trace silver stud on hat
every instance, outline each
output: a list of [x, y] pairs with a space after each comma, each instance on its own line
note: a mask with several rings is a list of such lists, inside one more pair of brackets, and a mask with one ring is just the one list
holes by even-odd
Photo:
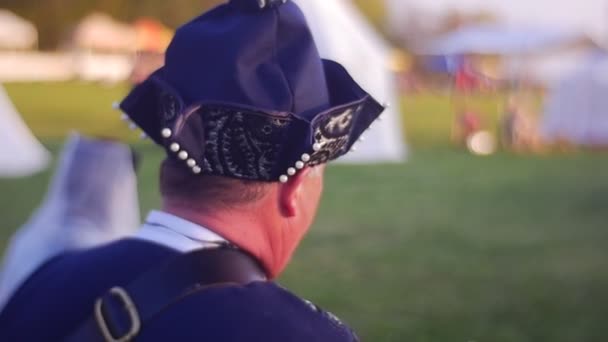
[[301, 157], [301, 159], [303, 162], [307, 162], [310, 161], [311, 157], [310, 155], [305, 153], [305, 155], [304, 153]]
[[279, 177], [279, 181], [282, 183], [287, 183], [289, 179], [290, 178], [286, 175], [282, 175]]
[[161, 133], [162, 137], [166, 138], [170, 138], [172, 134], [172, 133], [171, 129], [167, 128], [163, 128], [165, 129], [162, 129]]
[[180, 145], [177, 143], [172, 143], [170, 146], [170, 150], [173, 152], [178, 152], [180, 149]]
[[201, 169], [200, 167], [196, 166], [195, 165], [192, 169], [193, 173], [196, 174], [200, 174], [202, 170]]
[[196, 161], [193, 159], [191, 158], [187, 160], [187, 165], [192, 168], [196, 166]]
[[321, 144], [317, 143], [314, 143], [313, 146], [313, 150], [315, 151], [319, 151], [321, 148]]
[[292, 167], [293, 168], [289, 168], [287, 171], [287, 173], [290, 177], [291, 176], [295, 175], [297, 171], [296, 170], [296, 169]]
[[180, 151], [178, 154], [178, 158], [182, 160], [186, 160], [188, 158], [188, 154], [187, 151]]
[[295, 163], [295, 167], [298, 169], [303, 169], [305, 165], [304, 162], [300, 161], [299, 161]]

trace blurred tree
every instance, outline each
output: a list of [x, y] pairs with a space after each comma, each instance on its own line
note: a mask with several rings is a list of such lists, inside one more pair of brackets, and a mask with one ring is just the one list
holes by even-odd
[[354, 0], [353, 1], [361, 10], [365, 14], [375, 27], [382, 31], [382, 32], [386, 32], [387, 28], [386, 22], [386, 17], [384, 1], [355, 0]]
[[170, 27], [176, 28], [180, 24], [208, 9], [222, 2], [221, 0], [175, 0], [171, 1], [159, 0], [141, 0], [135, 1], [113, 0], [0, 0], [0, 8], [6, 8], [35, 23], [39, 32], [40, 49], [55, 49], [67, 36], [83, 17], [92, 12], [97, 11], [109, 14], [117, 19], [130, 22], [140, 17], [144, 16], [156, 18]]
[[[135, 1], [117, 0], [0, 0], [0, 8], [6, 8], [35, 23], [39, 31], [40, 48], [45, 50], [54, 49], [66, 38], [82, 18], [94, 11], [104, 12], [119, 20], [131, 22], [140, 17], [153, 17], [170, 27], [174, 28], [204, 11], [226, 0], [139, 0]], [[380, 1], [354, 0], [377, 27], [384, 31], [384, 7]]]

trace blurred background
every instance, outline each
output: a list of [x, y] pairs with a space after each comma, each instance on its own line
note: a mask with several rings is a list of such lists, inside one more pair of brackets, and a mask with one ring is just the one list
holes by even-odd
[[[344, 163], [329, 167], [325, 194], [317, 222], [281, 282], [299, 294], [336, 313], [355, 328], [365, 341], [608, 341], [608, 177], [608, 0], [559, 1], [489, 0], [300, 0], [323, 56], [336, 59], [348, 67], [360, 83], [380, 100], [393, 102], [385, 120], [368, 135], [359, 152]], [[0, 174], [0, 250], [4, 249], [12, 233], [24, 223], [43, 197], [63, 140], [74, 129], [90, 136], [127, 141], [144, 157], [138, 173], [141, 214], [159, 205], [156, 169], [164, 153], [128, 128], [111, 105], [163, 63], [163, 55], [177, 26], [221, 2], [208, 0], [140, 1], [98, 0], [0, 0]]]

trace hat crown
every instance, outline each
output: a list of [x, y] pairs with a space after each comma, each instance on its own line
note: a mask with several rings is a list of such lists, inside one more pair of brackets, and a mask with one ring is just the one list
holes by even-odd
[[336, 62], [321, 59], [303, 14], [293, 2], [276, 0], [231, 0], [179, 28], [166, 53], [165, 65], [134, 89], [120, 105], [135, 126], [139, 127], [156, 143], [163, 146], [172, 160], [189, 168], [193, 174], [206, 174], [261, 181], [286, 181], [307, 165], [314, 166], [337, 158], [349, 151], [362, 133], [383, 110], [381, 105], [360, 88], [344, 68]]
[[288, 1], [286, 0], [230, 0], [230, 4], [240, 9], [253, 11], [267, 9], [282, 5]]
[[[165, 75], [170, 84], [180, 93], [186, 103], [213, 101], [249, 106], [274, 111], [292, 112], [306, 117], [328, 108], [330, 103], [323, 65], [304, 16], [295, 3], [278, 1], [271, 10], [260, 10], [257, 0], [232, 0], [229, 4], [218, 7], [179, 28], [167, 51]], [[231, 5], [257, 7], [258, 11], [244, 11]]]

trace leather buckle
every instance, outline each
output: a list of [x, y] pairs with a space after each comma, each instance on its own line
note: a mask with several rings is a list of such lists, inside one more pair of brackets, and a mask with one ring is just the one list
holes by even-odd
[[137, 336], [141, 328], [141, 321], [137, 309], [128, 293], [122, 287], [115, 287], [109, 290], [110, 295], [114, 296], [119, 299], [124, 305], [123, 307], [126, 311], [128, 313], [131, 325], [129, 330], [125, 335], [118, 337], [113, 336], [108, 326], [108, 324], [102, 312], [103, 298], [98, 298], [95, 304], [95, 318], [98, 326], [106, 342], [128, 342]]

